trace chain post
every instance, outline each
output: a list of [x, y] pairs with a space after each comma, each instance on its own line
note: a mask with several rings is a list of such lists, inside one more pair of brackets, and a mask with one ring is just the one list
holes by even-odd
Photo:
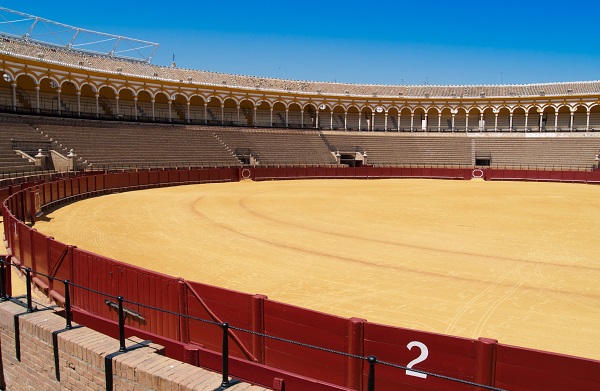
[[119, 325], [119, 329], [120, 347], [119, 352], [126, 352], [127, 350], [125, 344], [125, 319], [123, 306], [123, 302], [124, 298], [122, 296], [118, 296], [117, 298], [118, 302], [118, 309]]
[[222, 357], [222, 379], [221, 388], [227, 388], [231, 385], [229, 380], [228, 369], [228, 358], [229, 354], [228, 343], [228, 333], [229, 325], [226, 321], [221, 324], [223, 331]]
[[70, 283], [69, 279], [64, 281], [65, 291], [65, 311], [66, 325], [66, 329], [72, 329], [71, 318], [71, 307], [70, 292], [69, 287]]
[[32, 306], [32, 302], [31, 281], [31, 268], [27, 267], [26, 269], [25, 267], [26, 275], [26, 285], [27, 305], [27, 312], [30, 313], [34, 311]]
[[375, 389], [375, 365], [377, 362], [377, 358], [372, 355], [367, 358], [367, 360], [369, 364], [368, 385], [368, 391], [374, 391]]

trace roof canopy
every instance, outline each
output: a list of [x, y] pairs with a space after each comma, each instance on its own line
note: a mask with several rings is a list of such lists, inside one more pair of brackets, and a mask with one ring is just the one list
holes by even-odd
[[43, 44], [62, 47], [68, 49], [126, 59], [150, 62], [159, 45], [159, 44], [141, 40], [94, 31], [67, 25], [39, 17], [0, 7], [0, 34], [19, 38]]

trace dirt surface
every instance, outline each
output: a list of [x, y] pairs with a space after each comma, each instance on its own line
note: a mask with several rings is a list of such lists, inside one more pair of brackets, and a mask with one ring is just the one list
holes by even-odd
[[265, 294], [271, 299], [346, 317], [361, 317], [373, 322], [473, 338], [490, 337], [503, 343], [592, 358], [600, 359], [600, 263], [596, 230], [600, 215], [600, 188], [589, 185], [542, 183], [406, 180], [332, 180], [253, 182], [195, 185], [122, 193], [80, 201], [51, 212], [34, 227], [54, 238], [122, 261], [172, 275], [253, 294]]

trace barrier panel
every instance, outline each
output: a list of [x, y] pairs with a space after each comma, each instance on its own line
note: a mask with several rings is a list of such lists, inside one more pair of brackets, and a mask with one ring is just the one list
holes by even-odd
[[187, 170], [180, 170], [178, 171], [179, 177], [179, 181], [183, 183], [189, 183], [189, 171]]
[[4, 202], [10, 195], [11, 194], [10, 189], [9, 187], [1, 187], [0, 190], [0, 204]]
[[[475, 382], [484, 379], [491, 380], [489, 371], [492, 367], [491, 354], [486, 355], [480, 346], [483, 342], [474, 340], [424, 332], [369, 323], [364, 325], [364, 345], [365, 355], [373, 355], [380, 359], [410, 368], [458, 378], [467, 381]], [[388, 367], [378, 366], [376, 372], [376, 378], [377, 390], [468, 390], [473, 390], [472, 386], [451, 382], [407, 369], [403, 371]], [[367, 371], [362, 375], [366, 386]], [[480, 374], [480, 370], [486, 373]]]
[[72, 180], [69, 178], [64, 180], [65, 190], [65, 197], [71, 197], [73, 194], [72, 184]]
[[[348, 319], [342, 318], [273, 301], [265, 300], [264, 307], [264, 329], [266, 334], [276, 337], [288, 339], [303, 343], [343, 352], [348, 350], [348, 337], [349, 323]], [[267, 338], [265, 342], [265, 364], [285, 370], [311, 376], [317, 379], [342, 386], [346, 384], [348, 378], [346, 357], [322, 351], [317, 351], [303, 346], [290, 344]]]
[[[179, 292], [179, 286], [177, 278], [117, 262], [117, 269], [118, 275], [116, 287], [116, 292], [127, 299], [126, 307], [141, 315], [138, 317], [130, 314], [127, 324], [138, 329], [181, 342], [180, 321], [178, 316], [158, 310], [160, 309], [175, 313], [180, 313]], [[140, 306], [133, 306], [130, 302], [140, 303]]]
[[78, 180], [78, 186], [80, 190], [80, 194], [84, 194], [88, 192], [88, 177], [80, 177], [76, 179]]
[[157, 171], [149, 171], [148, 174], [148, 183], [151, 185], [157, 185], [160, 183], [159, 176], [159, 172]]
[[[57, 279], [73, 281], [73, 276], [72, 247], [53, 239], [49, 239], [48, 260], [48, 265], [49, 275]], [[52, 298], [62, 303], [64, 302], [64, 284], [51, 282], [50, 285], [51, 289], [49, 293]]]
[[160, 170], [159, 172], [158, 170], [159, 176], [159, 184], [165, 184], [169, 183], [169, 171], [164, 170]]
[[[252, 329], [253, 322], [252, 315], [252, 297], [248, 294], [238, 292], [199, 283], [187, 281], [185, 285], [185, 294], [187, 306], [187, 315], [213, 322], [221, 323], [226, 321], [233, 326], [246, 329]], [[189, 320], [189, 342], [198, 344], [212, 350], [219, 351], [222, 344], [223, 334], [222, 330], [213, 324]], [[230, 355], [242, 358], [255, 358], [250, 353], [254, 351], [252, 334], [233, 332], [240, 344], [230, 343]]]
[[189, 175], [189, 181], [194, 183], [199, 181], [199, 174], [200, 170], [196, 169], [192, 169], [188, 171]]
[[50, 281], [45, 275], [49, 275], [50, 271], [48, 262], [49, 256], [49, 237], [35, 230], [32, 230], [32, 245], [34, 256], [35, 271], [41, 273], [33, 277], [34, 281], [42, 290], [46, 291], [50, 289]]
[[140, 181], [139, 176], [140, 178], [140, 173], [136, 172], [130, 172], [129, 174], [128, 172], [129, 178], [128, 177], [129, 186], [130, 188], [139, 189]]
[[139, 171], [141, 172], [137, 172], [138, 181], [138, 185], [142, 188], [145, 188], [149, 183], [149, 172], [147, 171]]
[[89, 182], [94, 184], [94, 190], [97, 192], [103, 191], [108, 188], [106, 188], [105, 179], [106, 175], [95, 175], [89, 177]]
[[498, 344], [496, 349], [495, 378], [495, 386], [514, 391], [538, 390], [553, 391], [571, 390], [584, 391], [600, 390], [600, 363], [596, 361], [557, 354]]
[[33, 261], [31, 230], [28, 226], [24, 224], [19, 222], [17, 225], [17, 234], [19, 238], [19, 246], [18, 257], [22, 264], [26, 265], [33, 269], [35, 266], [32, 261]]

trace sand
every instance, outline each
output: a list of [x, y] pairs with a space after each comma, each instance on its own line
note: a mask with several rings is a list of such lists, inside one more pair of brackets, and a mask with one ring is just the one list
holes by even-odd
[[600, 216], [600, 188], [590, 185], [545, 183], [420, 180], [398, 180], [308, 180], [192, 185], [115, 194], [79, 201], [50, 212], [34, 228], [57, 239], [118, 260], [183, 278], [254, 294], [265, 294], [271, 299], [346, 317], [361, 317], [373, 322], [472, 338], [493, 337], [502, 343], [591, 358], [600, 359], [600, 261], [595, 237]]

